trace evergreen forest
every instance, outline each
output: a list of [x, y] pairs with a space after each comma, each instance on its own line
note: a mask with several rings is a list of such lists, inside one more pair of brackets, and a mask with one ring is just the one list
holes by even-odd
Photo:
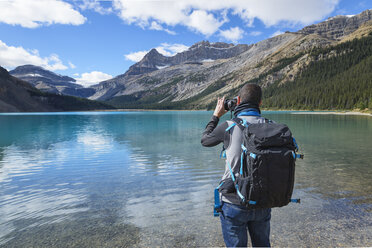
[[335, 109], [343, 110], [372, 108], [372, 32], [369, 36], [343, 43], [329, 48], [313, 50], [310, 55], [314, 59], [304, 71], [292, 82], [287, 82], [283, 84], [276, 82], [264, 89], [264, 107], [272, 109], [302, 109], [309, 110], [318, 109], [322, 110]]

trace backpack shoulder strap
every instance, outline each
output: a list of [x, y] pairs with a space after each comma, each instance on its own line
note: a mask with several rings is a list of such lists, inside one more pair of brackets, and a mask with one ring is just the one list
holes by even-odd
[[247, 121], [238, 117], [236, 117], [231, 120], [232, 121], [243, 131], [245, 127], [246, 127], [250, 124]]
[[225, 131], [227, 132], [235, 126], [240, 126], [240, 124], [242, 120], [239, 118], [234, 118], [230, 120], [233, 122], [233, 123], [226, 128]]
[[[247, 126], [251, 124], [244, 119], [238, 118], [240, 117], [236, 117], [230, 120], [234, 123], [232, 124], [226, 128], [226, 132], [228, 131], [235, 126], [238, 126], [243, 132], [244, 128], [249, 127]], [[267, 122], [272, 122], [272, 121], [265, 118], [265, 123], [267, 119], [269, 121]]]

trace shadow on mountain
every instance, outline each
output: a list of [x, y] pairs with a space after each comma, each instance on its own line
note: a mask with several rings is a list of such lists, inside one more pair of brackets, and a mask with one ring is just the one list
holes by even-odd
[[0, 112], [37, 112], [60, 111], [78, 111], [102, 109], [113, 109], [114, 107], [104, 103], [76, 97], [59, 95], [51, 93], [42, 92], [38, 90], [29, 83], [16, 78], [10, 75], [6, 69], [0, 67]]

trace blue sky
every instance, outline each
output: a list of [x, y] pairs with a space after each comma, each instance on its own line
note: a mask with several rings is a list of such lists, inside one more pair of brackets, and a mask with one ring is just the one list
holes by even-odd
[[144, 54], [152, 48], [157, 48], [159, 52], [169, 56], [186, 49], [194, 43], [204, 40], [251, 44], [268, 38], [286, 31], [296, 31], [308, 25], [319, 22], [336, 15], [353, 15], [372, 8], [372, 1], [368, 0], [227, 0], [127, 0], [101, 1], [90, 0], [78, 1], [43, 0], [0, 0], [0, 65], [9, 70], [24, 64], [35, 64], [60, 74], [76, 78], [79, 83], [87, 86], [124, 73], [132, 64], [141, 59]]

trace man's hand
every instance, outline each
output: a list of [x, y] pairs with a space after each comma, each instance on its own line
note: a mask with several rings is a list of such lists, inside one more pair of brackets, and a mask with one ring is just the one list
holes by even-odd
[[224, 115], [227, 111], [226, 109], [225, 111], [224, 105], [225, 97], [221, 98], [218, 98], [217, 104], [213, 115], [219, 118]]

